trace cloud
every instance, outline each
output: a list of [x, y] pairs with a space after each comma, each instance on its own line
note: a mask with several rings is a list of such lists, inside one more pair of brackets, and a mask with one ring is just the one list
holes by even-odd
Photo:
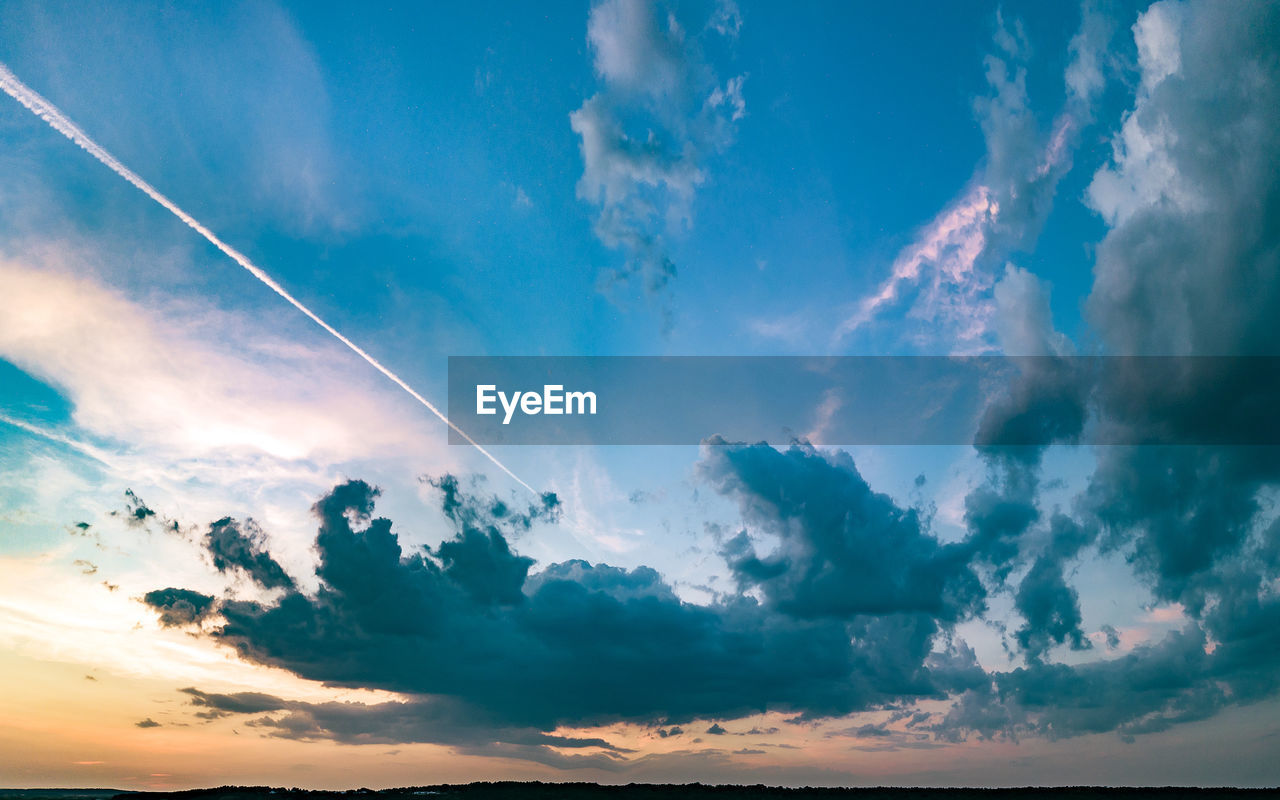
[[903, 306], [913, 326], [898, 326], [915, 332], [909, 338], [931, 347], [944, 342], [956, 353], [992, 350], [991, 323], [994, 312], [993, 289], [1000, 277], [996, 270], [1005, 254], [1031, 247], [1050, 211], [1058, 183], [1071, 168], [1073, 146], [1081, 128], [1092, 120], [1092, 104], [1104, 84], [1103, 55], [1113, 32], [1108, 18], [1086, 3], [1079, 30], [1069, 44], [1069, 63], [1064, 76], [1067, 99], [1047, 132], [1042, 134], [1028, 101], [1026, 68], [1021, 65], [1029, 49], [1019, 21], [1009, 26], [998, 12], [995, 39], [1002, 54], [989, 54], [983, 61], [990, 93], [975, 99], [974, 107], [987, 147], [984, 161], [962, 192], [929, 222], [894, 260], [889, 274], [878, 289], [859, 301], [834, 332], [836, 344], [868, 325], [891, 308]]
[[191, 705], [207, 710], [205, 716], [260, 715], [243, 723], [273, 737], [306, 741], [329, 740], [347, 744], [439, 743], [481, 749], [495, 742], [537, 748], [536, 753], [549, 746], [572, 749], [595, 748], [614, 754], [627, 752], [602, 739], [550, 735], [534, 731], [495, 727], [490, 720], [476, 718], [471, 710], [447, 699], [396, 701], [372, 704], [357, 702], [316, 702], [290, 701], [270, 695], [248, 692], [226, 694], [206, 693], [191, 687], [181, 691], [189, 696]]
[[125, 494], [128, 502], [124, 514], [125, 518], [130, 525], [143, 526], [151, 519], [157, 516], [155, 511], [149, 507], [130, 489], [126, 489]]
[[614, 0], [593, 5], [588, 18], [587, 36], [594, 58], [594, 69], [602, 79], [624, 91], [633, 92], [659, 97], [681, 91], [686, 68], [684, 43], [685, 33], [672, 14], [663, 15], [660, 9], [643, 0]]
[[953, 622], [979, 610], [985, 595], [963, 548], [943, 545], [928, 533], [915, 509], [904, 509], [869, 487], [846, 452], [824, 454], [809, 446], [795, 445], [782, 453], [767, 445], [729, 445], [713, 438], [705, 448], [701, 476], [723, 493], [738, 498], [744, 519], [760, 533], [778, 539], [778, 549], [762, 557], [745, 531], [726, 542], [722, 552], [741, 588], [759, 588], [769, 606], [802, 619], [832, 617], [845, 619], [860, 615], [920, 614]]
[[[1229, 10], [1211, 3], [1157, 3], [1133, 27], [1142, 80], [1116, 139], [1113, 160], [1096, 174], [1089, 197], [1113, 226], [1098, 248], [1095, 282], [1085, 309], [1108, 349], [1119, 354], [1168, 353], [1197, 356], [1274, 354], [1280, 316], [1280, 194], [1272, 165], [1280, 159], [1280, 72], [1277, 43], [1280, 14], [1270, 3], [1243, 3]], [[1259, 495], [1280, 480], [1280, 454], [1272, 447], [1107, 448], [1083, 502], [1112, 547], [1132, 547], [1134, 565], [1151, 580], [1158, 599], [1183, 603], [1193, 613], [1239, 592], [1242, 604], [1255, 582], [1232, 586], [1239, 559], [1257, 556], [1263, 574], [1273, 568], [1267, 543], [1256, 538], [1267, 527]], [[1112, 382], [1101, 401], [1110, 424], [1136, 431], [1252, 430], [1257, 420], [1238, 400], [1272, 395], [1268, 373], [1237, 363], [1195, 358], [1176, 362], [1170, 370], [1138, 380]]]
[[222, 573], [238, 568], [264, 589], [293, 587], [294, 581], [265, 549], [265, 536], [258, 525], [251, 519], [241, 523], [227, 517], [211, 523], [204, 537], [204, 543], [213, 560], [214, 567]]
[[214, 597], [190, 590], [170, 587], [165, 589], [154, 590], [145, 594], [143, 598], [144, 603], [160, 612], [159, 617], [161, 624], [167, 627], [176, 627], [194, 624], [202, 621], [210, 616], [214, 609]]
[[[697, 35], [690, 34], [675, 13], [646, 0], [602, 0], [591, 7], [586, 32], [601, 90], [570, 115], [570, 127], [579, 136], [584, 172], [577, 185], [577, 197], [599, 209], [594, 232], [607, 247], [624, 252], [627, 265], [604, 271], [600, 278], [603, 291], [637, 278], [650, 295], [664, 291], [678, 270], [667, 252], [665, 234], [686, 229], [691, 221], [695, 190], [706, 181], [705, 162], [732, 141], [736, 125], [746, 114], [742, 74], [721, 82], [703, 58]], [[718, 5], [703, 33], [735, 37], [742, 21], [735, 5], [729, 2]]]
[[[253, 724], [274, 736], [349, 742], [432, 741], [462, 746], [517, 745], [519, 757], [548, 758], [545, 747], [596, 747], [616, 762], [618, 749], [600, 741], [578, 742], [554, 735], [556, 729], [622, 722], [661, 726], [672, 737], [696, 719], [736, 718], [772, 708], [816, 719], [923, 697], [944, 698], [954, 685], [971, 683], [972, 654], [935, 639], [938, 628], [925, 613], [902, 613], [888, 608], [864, 616], [848, 603], [801, 616], [744, 595], [727, 594], [708, 606], [687, 603], [650, 567], [627, 569], [582, 561], [561, 562], [531, 573], [532, 560], [513, 552], [506, 537], [553, 517], [558, 503], [551, 494], [524, 509], [465, 491], [449, 476], [431, 481], [453, 533], [437, 546], [405, 551], [389, 520], [373, 517], [378, 490], [358, 480], [340, 484], [316, 503], [319, 589], [307, 595], [291, 584], [269, 601], [161, 589], [147, 600], [174, 624], [205, 623], [198, 634], [230, 646], [246, 661], [283, 668], [302, 678], [340, 687], [383, 689], [409, 698], [384, 704], [295, 702], [258, 694], [222, 695], [186, 689], [204, 719], [224, 714], [264, 715]], [[718, 464], [718, 471], [749, 470], [752, 448], [740, 446], [747, 457], [739, 464]], [[895, 513], [878, 498], [868, 499], [876, 513]], [[926, 556], [937, 544], [915, 543]]]
[[56, 387], [71, 400], [73, 421], [86, 430], [165, 459], [244, 457], [243, 466], [256, 454], [282, 459], [322, 458], [340, 460], [393, 450], [409, 438], [425, 444], [424, 427], [360, 377], [353, 379], [340, 350], [285, 342], [252, 319], [204, 305], [199, 307], [140, 301], [73, 272], [85, 265], [60, 256], [36, 266], [0, 258], [0, 280], [6, 287], [4, 314], [0, 314], [0, 356]]
[[721, 35], [732, 39], [737, 37], [743, 24], [741, 12], [735, 0], [719, 0], [708, 24], [712, 28]]
[[253, 714], [280, 710], [286, 707], [287, 703], [279, 698], [259, 692], [241, 692], [230, 694], [206, 693], [191, 687], [180, 690], [192, 698], [190, 704], [225, 714]]
[[[1185, 354], [1166, 367], [1102, 382], [1097, 399], [1101, 424], [1114, 426], [1134, 440], [1161, 431], [1194, 440], [1206, 432], [1257, 430], [1249, 399], [1274, 396], [1269, 374], [1217, 356], [1274, 353], [1280, 317], [1280, 235], [1272, 221], [1280, 217], [1273, 164], [1280, 159], [1280, 10], [1266, 3], [1162, 2], [1147, 9], [1132, 28], [1141, 71], [1133, 102], [1114, 139], [1112, 160], [1094, 175], [1088, 199], [1111, 228], [1097, 250], [1095, 282], [1085, 307], [1095, 335], [1107, 354]], [[964, 694], [935, 730], [941, 735], [1039, 735], [1057, 738], [1109, 731], [1130, 737], [1213, 716], [1224, 708], [1274, 695], [1280, 685], [1276, 659], [1280, 602], [1273, 589], [1280, 576], [1279, 527], [1269, 500], [1280, 480], [1280, 447], [1174, 446], [1101, 447], [1086, 489], [1075, 500], [1072, 519], [1056, 513], [1015, 597], [1025, 623], [1015, 634], [1028, 663]], [[1185, 610], [1179, 627], [1158, 641], [1138, 645], [1122, 657], [1069, 665], [1046, 660], [1052, 646], [1086, 647], [1076, 592], [1064, 580], [1063, 565], [1090, 545], [1125, 556], [1156, 602]], [[1007, 475], [1020, 476], [1021, 532], [1037, 522], [1034, 452], [1020, 462], [1007, 457]], [[1121, 645], [1120, 631], [1105, 626], [1101, 632], [1109, 649]]]
[[1008, 576], [1027, 558], [1035, 559], [1013, 593], [1014, 607], [1024, 620], [1013, 636], [1025, 657], [1037, 662], [1054, 646], [1066, 643], [1078, 651], [1091, 646], [1083, 631], [1077, 591], [1065, 581], [1066, 567], [1094, 537], [1064, 515], [1055, 514], [1050, 524], [1049, 543], [1038, 555], [1028, 551], [1026, 537], [1041, 520], [1038, 497], [1042, 459], [1049, 444], [1078, 441], [1087, 421], [1092, 378], [1084, 362], [1075, 359], [1072, 343], [1053, 327], [1048, 288], [1032, 274], [1009, 264], [995, 290], [995, 328], [1003, 350], [1013, 356], [1019, 371], [1006, 393], [991, 398], [983, 412], [974, 441], [988, 469], [987, 478], [965, 497], [965, 519], [975, 562], [986, 564], [997, 587], [1003, 589]]
[[1077, 592], [1066, 584], [1061, 559], [1048, 555], [1041, 555], [1020, 583], [1015, 596], [1015, 606], [1024, 619], [1024, 625], [1014, 634], [1022, 649], [1033, 659], [1044, 658], [1052, 645], [1067, 643], [1075, 650], [1088, 649], [1091, 645], [1082, 630], [1082, 620]]
[[[1193, 624], [1152, 645], [1142, 645], [1123, 657], [1074, 665], [1037, 663], [1006, 673], [995, 674], [992, 689], [973, 692], [956, 705], [934, 729], [948, 739], [955, 734], [977, 733], [983, 737], [1033, 735], [1056, 739], [1113, 731], [1127, 739], [1213, 716], [1229, 705], [1250, 703], [1275, 694], [1280, 684], [1273, 660], [1262, 652], [1276, 645], [1274, 632], [1255, 642], [1236, 642], [1228, 652], [1221, 645], [1210, 653], [1205, 631]], [[1270, 620], [1278, 618], [1275, 609], [1271, 609]]]
[[302, 303], [264, 270], [228, 244], [131, 170], [98, 144], [51, 103], [22, 82], [4, 65], [0, 63], [0, 88], [51, 127], [172, 214], [252, 276], [396, 385], [470, 444], [503, 472], [532, 492], [532, 488], [454, 424], [434, 405], [401, 378]]
[[146, 729], [160, 727], [161, 725], [148, 717], [135, 723], [135, 727]]
[[[198, 635], [229, 645], [247, 662], [273, 666], [330, 686], [394, 691], [401, 698], [378, 703], [288, 700], [273, 694], [184, 691], [201, 719], [235, 714], [270, 737], [349, 743], [435, 742], [466, 752], [529, 759], [566, 768], [585, 766], [616, 770], [638, 762], [606, 738], [560, 734], [560, 729], [633, 722], [674, 736], [693, 720], [735, 719], [770, 710], [813, 720], [872, 710], [893, 711], [887, 725], [858, 732], [894, 747], [926, 747], [925, 732], [944, 742], [973, 735], [1062, 737], [1112, 730], [1129, 737], [1209, 715], [1227, 704], [1250, 702], [1274, 694], [1280, 683], [1273, 657], [1277, 604], [1244, 594], [1159, 644], [1140, 646], [1120, 659], [1071, 666], [1047, 661], [1051, 644], [1080, 644], [1078, 609], [1057, 568], [1089, 541], [1090, 531], [1057, 514], [1045, 553], [1018, 589], [1018, 602], [1028, 624], [1016, 634], [1030, 656], [1026, 667], [986, 673], [954, 630], [955, 622], [984, 613], [985, 588], [971, 571], [974, 562], [1000, 553], [976, 534], [956, 545], [941, 545], [913, 513], [870, 491], [846, 455], [718, 443], [708, 446], [701, 469], [714, 488], [738, 500], [745, 523], [782, 542], [778, 553], [734, 566], [750, 593], [724, 594], [706, 606], [683, 602], [655, 570], [567, 561], [532, 572], [533, 562], [513, 551], [506, 537], [555, 516], [553, 495], [523, 509], [466, 491], [451, 477], [431, 480], [453, 535], [433, 547], [405, 551], [389, 519], [374, 517], [378, 490], [359, 480], [340, 484], [316, 503], [319, 587], [309, 595], [290, 585], [272, 599], [219, 598], [179, 589], [158, 590], [146, 599], [175, 625], [202, 622]], [[953, 698], [949, 712], [937, 715], [914, 708], [919, 701]], [[1266, 575], [1240, 576], [1232, 584], [1260, 588]], [[887, 599], [869, 603], [868, 581]], [[706, 733], [728, 732], [714, 721]]]

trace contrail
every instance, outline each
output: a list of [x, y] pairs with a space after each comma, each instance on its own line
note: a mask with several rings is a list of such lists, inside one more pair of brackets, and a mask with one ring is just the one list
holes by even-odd
[[166, 209], [222, 252], [401, 388], [463, 438], [512, 479], [537, 496], [536, 491], [454, 423], [434, 405], [394, 373], [300, 302], [269, 275], [158, 191], [99, 145], [51, 103], [18, 79], [4, 64], [0, 62], [0, 88], [49, 125]]
[[108, 466], [112, 466], [112, 461], [103, 451], [97, 448], [70, 438], [54, 431], [51, 431], [4, 414], [0, 412], [0, 422], [17, 428], [28, 433], [65, 446]]

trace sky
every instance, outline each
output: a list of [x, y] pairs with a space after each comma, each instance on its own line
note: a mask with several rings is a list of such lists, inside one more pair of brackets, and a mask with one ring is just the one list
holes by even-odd
[[[0, 785], [171, 789], [232, 783], [336, 788], [500, 779], [743, 782], [793, 785], [1280, 784], [1280, 447], [1246, 443], [1269, 419], [1275, 381], [1233, 356], [1280, 356], [1280, 5], [1248, 2], [925, 3], [583, 2], [432, 5], [45, 3], [0, 0], [0, 628]], [[821, 441], [826, 404], [796, 441], [617, 446], [451, 444], [443, 419], [449, 356], [1026, 355], [1010, 394], [992, 397], [969, 446], [855, 446]], [[1078, 366], [1092, 355], [1184, 356], [1167, 376], [1098, 389]], [[1179, 446], [1133, 445], [1154, 433], [1175, 436]], [[1033, 446], [992, 445], [1030, 429]]]

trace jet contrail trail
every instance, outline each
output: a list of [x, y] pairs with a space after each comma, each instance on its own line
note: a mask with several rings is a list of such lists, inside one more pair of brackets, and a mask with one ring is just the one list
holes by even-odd
[[469, 443], [507, 475], [534, 494], [539, 494], [454, 423], [434, 405], [394, 373], [300, 302], [269, 275], [158, 191], [99, 145], [51, 103], [18, 79], [4, 64], [0, 62], [0, 88], [49, 125], [173, 214], [222, 252], [405, 391]]
[[112, 461], [103, 451], [97, 448], [70, 438], [54, 431], [51, 431], [4, 414], [0, 412], [0, 422], [17, 428], [28, 433], [65, 446], [108, 466], [113, 466]]

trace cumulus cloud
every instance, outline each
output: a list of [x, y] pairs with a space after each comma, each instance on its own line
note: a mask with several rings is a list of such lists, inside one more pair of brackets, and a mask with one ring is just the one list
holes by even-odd
[[218, 571], [225, 572], [238, 569], [263, 588], [287, 588], [293, 586], [293, 580], [265, 549], [265, 536], [258, 525], [251, 519], [240, 523], [228, 517], [212, 523], [205, 534], [204, 543]]
[[[1191, 443], [1233, 430], [1243, 442], [1258, 429], [1257, 398], [1275, 397], [1272, 373], [1245, 360], [1216, 357], [1274, 354], [1280, 308], [1276, 175], [1269, 166], [1280, 160], [1280, 10], [1267, 3], [1161, 2], [1146, 10], [1133, 27], [1140, 75], [1133, 102], [1114, 138], [1112, 160], [1095, 174], [1088, 199], [1111, 228], [1097, 250], [1095, 281], [1085, 309], [1105, 352], [1122, 355], [1174, 354], [1186, 357], [1101, 382], [1097, 400], [1100, 424], [1116, 427], [1133, 440], [1170, 431]], [[1096, 467], [1069, 518], [1056, 513], [1015, 597], [1025, 623], [1014, 636], [1028, 657], [1027, 664], [966, 693], [936, 729], [942, 734], [1063, 736], [1112, 731], [1128, 737], [1215, 715], [1225, 707], [1273, 696], [1280, 684], [1276, 661], [1280, 528], [1266, 499], [1280, 482], [1280, 449], [1273, 446], [1114, 446], [1099, 449]], [[1048, 662], [1046, 655], [1056, 645], [1086, 648], [1076, 591], [1064, 581], [1063, 564], [1088, 545], [1124, 555], [1157, 602], [1179, 605], [1186, 615], [1180, 628], [1119, 658], [1072, 665]], [[1034, 487], [1023, 482], [1020, 532], [1038, 521]], [[1110, 649], [1120, 645], [1119, 632], [1104, 626], [1101, 635]]]
[[783, 452], [766, 445], [730, 446], [721, 440], [711, 440], [701, 465], [704, 478], [721, 491], [738, 499], [745, 519], [759, 534], [777, 538], [779, 547], [762, 557], [745, 531], [726, 541], [722, 552], [741, 588], [759, 588], [770, 607], [801, 618], [849, 618], [856, 615], [921, 614], [954, 622], [979, 609], [985, 596], [963, 547], [942, 545], [928, 532], [916, 509], [904, 509], [869, 487], [846, 452], [822, 453], [809, 446], [796, 445]]
[[[1017, 548], [1002, 553], [979, 533], [953, 545], [939, 544], [915, 513], [870, 490], [846, 454], [710, 442], [701, 467], [704, 479], [739, 503], [746, 526], [781, 543], [764, 557], [731, 538], [724, 552], [743, 586], [703, 606], [682, 601], [656, 570], [567, 561], [533, 572], [533, 561], [512, 550], [507, 537], [556, 516], [553, 494], [521, 509], [465, 490], [451, 476], [432, 480], [452, 534], [437, 546], [406, 551], [390, 520], [373, 516], [379, 490], [359, 480], [340, 484], [316, 503], [319, 588], [308, 594], [289, 584], [271, 599], [216, 598], [182, 589], [157, 590], [145, 598], [167, 625], [200, 624], [199, 634], [230, 646], [247, 662], [273, 666], [331, 686], [392, 691], [401, 698], [378, 703], [294, 701], [273, 694], [185, 691], [198, 718], [243, 717], [244, 723], [274, 737], [348, 743], [435, 742], [466, 752], [529, 759], [566, 768], [626, 769], [635, 760], [608, 739], [560, 732], [621, 722], [655, 727], [665, 739], [701, 718], [711, 734], [728, 734], [724, 721], [775, 710], [809, 721], [877, 710], [891, 712], [887, 721], [856, 730], [874, 749], [926, 746], [925, 733], [943, 742], [977, 736], [1070, 736], [1110, 730], [1131, 737], [1275, 694], [1280, 678], [1272, 657], [1277, 606], [1256, 594], [1271, 573], [1248, 576], [1250, 561], [1238, 560], [1232, 585], [1254, 587], [1254, 606], [1245, 592], [1160, 643], [1140, 646], [1118, 659], [1068, 667], [1047, 659], [1053, 645], [1083, 647], [1078, 603], [1058, 568], [1089, 542], [1092, 532], [1064, 515], [1053, 516], [1049, 545], [1016, 591], [1026, 624], [1014, 634], [1029, 655], [1026, 666], [1007, 672], [985, 672], [955, 630], [956, 622], [984, 615], [986, 591], [973, 566], [1016, 561]], [[916, 702], [952, 698], [942, 715], [917, 709]]]
[[[510, 534], [553, 516], [554, 497], [518, 510], [473, 497], [448, 478], [435, 481], [450, 530], [435, 548], [407, 551], [389, 520], [374, 517], [375, 488], [358, 481], [341, 484], [317, 503], [318, 590], [282, 585], [273, 599], [216, 598], [172, 587], [147, 595], [165, 625], [199, 625], [250, 662], [280, 667], [310, 680], [400, 692], [408, 698], [389, 705], [299, 704], [276, 697], [241, 712], [191, 693], [201, 712], [247, 714], [270, 735], [356, 741], [434, 736], [468, 747], [567, 764], [579, 748], [597, 764], [626, 758], [600, 741], [560, 743], [557, 728], [627, 721], [663, 729], [775, 710], [808, 719], [912, 708], [912, 714], [863, 733], [920, 731], [938, 738], [1148, 734], [1280, 691], [1279, 648], [1280, 529], [1265, 500], [1280, 478], [1280, 458], [1273, 447], [1108, 447], [1099, 451], [1097, 469], [1069, 511], [1042, 511], [1040, 467], [1046, 442], [1075, 440], [1085, 423], [1082, 377], [1073, 372], [1072, 345], [1052, 326], [1047, 285], [998, 256], [1033, 239], [1108, 68], [1099, 48], [1109, 28], [1088, 13], [1071, 47], [1063, 112], [1044, 134], [1028, 111], [1016, 25], [986, 65], [991, 93], [978, 104], [990, 152], [976, 179], [899, 257], [890, 283], [870, 300], [870, 317], [917, 291], [960, 337], [995, 336], [1022, 368], [1021, 377], [982, 417], [978, 441], [990, 475], [965, 501], [966, 538], [944, 545], [918, 515], [870, 488], [847, 455], [714, 442], [699, 467], [703, 480], [738, 503], [744, 528], [721, 545], [737, 587], [704, 606], [684, 602], [656, 570], [567, 561], [538, 569], [510, 545]], [[1280, 217], [1273, 165], [1280, 162], [1280, 12], [1274, 4], [1159, 3], [1133, 29], [1141, 73], [1107, 165], [1095, 175], [1087, 198], [1111, 229], [1099, 246], [1087, 314], [1104, 353], [1208, 355], [1273, 354], [1280, 317]], [[670, 120], [734, 120], [741, 85], [688, 82], [693, 36], [676, 21], [640, 4], [607, 3], [593, 9], [592, 44], [604, 89], [574, 114], [584, 146], [584, 194], [600, 206], [602, 225], [640, 254], [662, 216], [682, 221], [704, 174], [698, 151], [708, 126], [669, 124], [628, 139], [621, 104]], [[1098, 398], [1099, 423], [1136, 431], [1197, 432], [1207, 425], [1248, 426], [1249, 417], [1222, 413], [1232, 395], [1272, 397], [1248, 371], [1228, 372], [1211, 359], [1184, 362], [1161, 381], [1117, 382]], [[1091, 546], [1123, 555], [1156, 601], [1181, 604], [1187, 618], [1166, 638], [1082, 663], [1055, 663], [1054, 652], [1091, 646], [1070, 565]], [[957, 622], [983, 617], [989, 596], [1007, 591], [1020, 622], [1010, 627], [1019, 667], [985, 672], [954, 630]], [[948, 699], [946, 712], [916, 718], [915, 702]], [[242, 555], [225, 562], [247, 572], [257, 560]], [[483, 721], [482, 730], [451, 726], [457, 717]], [[1102, 628], [1103, 642], [1119, 644], [1115, 629]]]
[[721, 81], [701, 54], [700, 35], [736, 36], [742, 19], [732, 1], [719, 4], [700, 34], [690, 33], [676, 13], [648, 0], [603, 0], [591, 7], [586, 34], [602, 89], [569, 116], [571, 128], [579, 137], [584, 170], [577, 186], [578, 198], [600, 209], [594, 231], [605, 245], [625, 254], [626, 265], [602, 272], [601, 287], [606, 290], [636, 278], [650, 295], [663, 291], [678, 272], [663, 241], [668, 233], [681, 231], [691, 223], [694, 194], [706, 179], [706, 160], [732, 142], [737, 122], [746, 115], [742, 74]]
[[[1275, 354], [1280, 306], [1280, 202], [1273, 165], [1280, 159], [1280, 70], [1277, 49], [1280, 15], [1271, 3], [1244, 3], [1230, 9], [1210, 3], [1158, 3], [1133, 26], [1140, 53], [1141, 83], [1117, 137], [1113, 161], [1096, 174], [1090, 196], [1114, 226], [1100, 246], [1087, 312], [1110, 350], [1122, 354], [1168, 353], [1198, 357], [1178, 360], [1166, 371], [1138, 380], [1111, 382], [1103, 400], [1110, 423], [1137, 431], [1250, 431], [1260, 418], [1236, 401], [1275, 395], [1270, 370], [1255, 370], [1248, 361], [1213, 359], [1204, 356]], [[1221, 571], [1263, 544], [1256, 537], [1267, 528], [1259, 494], [1280, 479], [1280, 454], [1273, 447], [1129, 448], [1104, 452], [1085, 504], [1116, 546], [1132, 544], [1135, 564], [1153, 579], [1157, 595], [1197, 610], [1228, 589]], [[1176, 179], [1164, 180], [1170, 166]]]
[[148, 592], [143, 596], [143, 602], [159, 612], [159, 622], [166, 627], [180, 627], [200, 622], [208, 617], [214, 609], [214, 600], [212, 596], [186, 589], [169, 587]]
[[[348, 742], [433, 741], [464, 747], [514, 746], [519, 757], [549, 758], [546, 748], [598, 748], [594, 758], [616, 763], [622, 751], [602, 740], [559, 737], [556, 729], [622, 722], [659, 726], [670, 737], [696, 719], [732, 719], [771, 709], [819, 719], [921, 698], [940, 698], [973, 682], [972, 652], [951, 647], [927, 607], [946, 618], [960, 613], [942, 587], [952, 576], [963, 591], [977, 591], [945, 549], [919, 531], [903, 546], [928, 588], [916, 599], [905, 586], [891, 603], [865, 607], [866, 594], [838, 601], [836, 584], [811, 575], [817, 588], [799, 595], [824, 598], [816, 609], [731, 593], [706, 606], [683, 602], [656, 570], [567, 561], [532, 572], [532, 560], [513, 552], [506, 537], [554, 514], [558, 502], [552, 494], [523, 509], [461, 490], [459, 482], [447, 476], [433, 481], [453, 535], [435, 547], [405, 551], [389, 520], [373, 516], [378, 490], [358, 480], [338, 485], [316, 504], [319, 589], [307, 595], [290, 583], [271, 600], [219, 598], [171, 588], [146, 597], [168, 626], [204, 623], [200, 634], [233, 647], [243, 659], [335, 686], [383, 689], [408, 698], [383, 704], [320, 704], [260, 695], [222, 695], [187, 689], [200, 716], [255, 715], [254, 725], [273, 736]], [[868, 518], [876, 532], [916, 524], [911, 514], [859, 489], [861, 479], [849, 464], [822, 462], [808, 466]], [[783, 465], [762, 460], [764, 446], [722, 445], [737, 457], [708, 466], [736, 494], [769, 494], [765, 473]], [[839, 554], [836, 538], [853, 537], [834, 561], [848, 571], [850, 545], [873, 540], [849, 527], [810, 532]], [[808, 566], [798, 562], [787, 585], [798, 587]], [[802, 447], [791, 459], [822, 459]], [[795, 489], [784, 469], [781, 492]], [[816, 527], [835, 519], [812, 519]]]

